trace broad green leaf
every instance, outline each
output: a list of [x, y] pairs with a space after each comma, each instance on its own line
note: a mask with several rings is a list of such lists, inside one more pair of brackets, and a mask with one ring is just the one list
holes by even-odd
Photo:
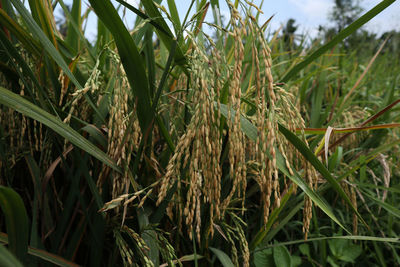
[[151, 261], [153, 262], [154, 266], [159, 266], [159, 253], [160, 255], [159, 247], [156, 240], [157, 240], [157, 233], [149, 227], [149, 218], [148, 213], [152, 212], [150, 208], [146, 207], [143, 209], [137, 209], [137, 216], [140, 228], [142, 233], [141, 235], [144, 241], [149, 248], [148, 256]]
[[302, 263], [302, 257], [294, 255], [291, 255], [291, 259], [292, 265], [290, 266], [295, 267], [300, 266]]
[[299, 247], [300, 252], [304, 255], [308, 257], [310, 257], [311, 253], [310, 255], [310, 248], [308, 244], [301, 244]]
[[274, 247], [273, 250], [273, 256], [276, 266], [285, 266], [290, 267], [292, 264], [291, 256], [290, 256], [289, 252], [285, 246], [281, 246], [277, 247]]
[[359, 245], [351, 244], [353, 243], [349, 240], [341, 239], [331, 239], [333, 240], [328, 240], [329, 248], [335, 258], [346, 262], [351, 262], [353, 263], [356, 258], [362, 253], [362, 249]]
[[216, 255], [220, 262], [224, 267], [233, 267], [234, 265], [232, 261], [226, 253], [216, 248], [210, 247], [208, 248]]
[[0, 103], [11, 108], [24, 115], [40, 122], [47, 126], [70, 142], [101, 161], [120, 173], [120, 169], [112, 159], [106, 154], [78, 133], [68, 125], [64, 123], [49, 113], [34, 105], [22, 97], [0, 86]]
[[261, 250], [258, 250], [258, 251], [254, 253], [254, 260], [253, 262], [255, 267], [274, 267], [276, 266], [274, 260], [273, 252], [272, 249], [265, 249]]
[[28, 248], [29, 228], [28, 221], [28, 217], [25, 208], [24, 204], [21, 198], [13, 189], [2, 186], [0, 186], [0, 207], [4, 216], [6, 225], [7, 233], [9, 237], [9, 243], [10, 251], [22, 262], [24, 262], [27, 254]]
[[285, 74], [281, 81], [282, 82], [286, 83], [298, 73], [298, 72], [311, 63], [312, 63], [319, 57], [339, 43], [347, 37], [373, 18], [380, 13], [389, 6], [397, 0], [383, 0], [373, 8], [366, 13], [343, 30], [338, 34], [330, 41], [326, 44], [321, 47], [302, 61], [296, 65]]

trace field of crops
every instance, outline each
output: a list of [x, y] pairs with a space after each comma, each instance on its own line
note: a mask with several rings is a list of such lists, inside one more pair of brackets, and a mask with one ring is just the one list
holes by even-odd
[[[123, 0], [73, 0], [69, 6], [62, 0], [0, 0], [0, 266], [318, 266], [400, 266], [400, 171], [399, 167], [400, 149], [400, 32], [392, 31], [379, 36], [360, 28], [396, 1], [383, 0], [373, 8], [353, 15], [352, 20], [336, 28], [322, 28], [318, 36], [312, 38], [297, 34], [292, 20], [275, 32], [269, 28], [271, 20], [260, 20], [261, 7], [248, 0], [226, 1], [230, 17], [221, 17], [221, 1], [192, 0], [186, 13], [180, 14], [177, 7], [181, 1], [142, 0], [136, 8]], [[86, 32], [88, 16], [97, 16], [96, 39], [88, 41]], [[126, 25], [126, 17], [135, 19], [133, 28]], [[63, 11], [64, 19], [58, 20], [55, 9]]]

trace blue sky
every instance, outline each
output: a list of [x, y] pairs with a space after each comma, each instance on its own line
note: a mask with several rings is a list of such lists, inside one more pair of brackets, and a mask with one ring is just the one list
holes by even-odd
[[[334, 4], [334, 0], [265, 0], [262, 9], [264, 13], [260, 18], [260, 24], [263, 24], [270, 16], [275, 15], [270, 25], [271, 30], [277, 29], [290, 18], [294, 18], [299, 26], [299, 32], [313, 36], [316, 34], [319, 25], [326, 25], [328, 22], [328, 15]], [[400, 1], [396, 1], [392, 5], [364, 26], [369, 30], [379, 34], [392, 29], [400, 31]], [[91, 39], [94, 38], [96, 23], [95, 16], [92, 15], [88, 22], [86, 35]], [[183, 17], [186, 12], [191, 1], [187, 0], [175, 0], [179, 14]], [[379, 0], [362, 0], [361, 4], [365, 12], [380, 2]], [[221, 13], [227, 17], [229, 16], [228, 7], [224, 4], [221, 7]], [[134, 16], [127, 16], [126, 22], [130, 28], [134, 19]], [[137, 7], [138, 0], [126, 0], [133, 5]], [[255, 0], [254, 3], [258, 5], [262, 0]], [[209, 16], [205, 19], [212, 21], [212, 16]], [[73, 0], [63, 0], [67, 4]], [[166, 0], [161, 3], [167, 7]], [[87, 0], [83, 2], [88, 4]], [[223, 0], [219, 3], [225, 3]]]

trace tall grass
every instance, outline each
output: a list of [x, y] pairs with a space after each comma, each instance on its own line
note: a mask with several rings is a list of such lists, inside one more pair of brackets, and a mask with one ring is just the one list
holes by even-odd
[[[5, 216], [1, 223], [0, 241], [13, 253], [1, 252], [0, 261], [6, 267], [21, 263], [31, 266], [46, 266], [51, 263], [61, 266], [148, 266], [199, 265], [204, 266], [327, 265], [352, 263], [386, 265], [400, 264], [397, 230], [400, 211], [396, 208], [399, 146], [397, 115], [399, 63], [394, 51], [377, 48], [371, 54], [360, 58], [358, 53], [341, 54], [340, 42], [395, 1], [382, 1], [327, 43], [308, 46], [303, 42], [291, 52], [278, 33], [270, 38], [265, 33], [269, 23], [259, 24], [260, 8], [248, 1], [227, 2], [231, 14], [228, 22], [222, 23], [218, 1], [192, 1], [187, 14], [178, 14], [176, 3], [145, 0], [136, 8], [123, 1], [89, 1], [90, 5], [85, 12], [81, 0], [74, 0], [70, 9], [61, 1], [28, 1], [29, 9], [19, 0], [2, 0], [0, 12], [0, 105], [0, 151], [0, 205]], [[96, 41], [90, 42], [85, 39], [84, 25], [89, 13], [95, 13], [98, 18]], [[56, 5], [63, 9], [66, 19], [63, 34], [56, 25], [54, 15]], [[136, 14], [134, 28], [127, 30], [121, 12]], [[213, 13], [214, 21], [204, 21], [207, 13]], [[204, 24], [211, 25], [212, 33], [203, 31]]]

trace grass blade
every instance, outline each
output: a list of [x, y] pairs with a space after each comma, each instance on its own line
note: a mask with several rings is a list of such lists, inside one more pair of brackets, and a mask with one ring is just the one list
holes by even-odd
[[[167, 24], [158, 10], [154, 4], [152, 0], [143, 0], [141, 2], [150, 18], [156, 22], [164, 30], [162, 31], [157, 28], [156, 29], [157, 34], [162, 41], [169, 50], [172, 46], [172, 42], [174, 42], [174, 36], [170, 30]], [[179, 65], [184, 66], [186, 63], [186, 59], [179, 45], [176, 50], [175, 57], [175, 62]], [[179, 36], [178, 44], [182, 44], [182, 33]], [[165, 34], [166, 31], [169, 34]], [[183, 69], [186, 70], [186, 68]]]
[[300, 244], [308, 242], [312, 242], [324, 240], [342, 239], [346, 240], [350, 240], [367, 241], [380, 242], [395, 243], [400, 244], [400, 242], [399, 238], [387, 238], [371, 236], [354, 236], [348, 235], [350, 236], [336, 236], [324, 237], [310, 238], [306, 240], [302, 239], [303, 240], [299, 240], [284, 242], [282, 242], [270, 245], [257, 249], [251, 252], [252, 253], [266, 249], [267, 249], [280, 246], [286, 246]]
[[47, 37], [45, 34], [36, 23], [35, 21], [21, 2], [17, 0], [10, 0], [13, 4], [17, 10], [26, 22], [26, 24], [34, 36], [38, 38], [43, 47], [43, 50], [47, 52], [62, 69], [64, 72], [79, 89], [83, 89], [81, 85], [72, 73], [61, 55], [57, 50], [53, 44]]
[[40, 122], [47, 126], [70, 142], [101, 161], [120, 173], [120, 169], [112, 159], [102, 151], [82, 136], [69, 126], [65, 124], [58, 119], [54, 116], [26, 100], [22, 97], [0, 86], [0, 104], [2, 104], [16, 110], [24, 115]]
[[131, 87], [138, 99], [137, 113], [142, 132], [145, 133], [150, 121], [149, 117], [151, 113], [148, 81], [145, 69], [142, 63], [143, 61], [139, 53], [138, 49], [116, 10], [110, 0], [102, 1], [89, 0], [98, 17], [110, 31], [113, 36], [118, 49], [119, 55], [127, 75]]
[[221, 263], [224, 267], [233, 267], [234, 265], [230, 258], [229, 257], [226, 253], [216, 248], [210, 247], [209, 248], [217, 257]]
[[[65, 267], [79, 267], [79, 265], [74, 263], [54, 254], [48, 252], [44, 250], [31, 247], [28, 247], [28, 254], [42, 259], [50, 263], [52, 263], [58, 266]], [[0, 243], [7, 244], [8, 244], [9, 240], [7, 235], [3, 233], [0, 233]], [[18, 267], [18, 265], [10, 265], [13, 266]], [[2, 254], [0, 251], [0, 255]], [[2, 265], [0, 264], [0, 266], [4, 266]], [[1, 259], [0, 262], [1, 264]]]
[[20, 196], [13, 189], [2, 186], [0, 186], [0, 206], [3, 213], [5, 217], [6, 227], [9, 238], [9, 246], [12, 253], [22, 262], [24, 262], [28, 251], [28, 241], [29, 235], [28, 222], [28, 218], [24, 204]]
[[300, 153], [304, 156], [306, 160], [310, 162], [318, 172], [320, 172], [325, 179], [329, 182], [334, 189], [350, 207], [364, 225], [368, 227], [368, 226], [359, 213], [352, 203], [350, 199], [344, 191], [338, 182], [331, 174], [328, 170], [317, 158], [313, 153], [298, 137], [283, 126], [279, 123], [279, 131], [286, 137], [289, 142], [293, 144]]
[[7, 267], [23, 267], [23, 266], [20, 261], [2, 245], [0, 245], [0, 266]]
[[39, 55], [40, 47], [39, 43], [34, 39], [18, 24], [2, 9], [0, 7], [0, 24], [9, 30], [17, 39], [21, 41], [26, 49], [31, 53], [35, 55]]

